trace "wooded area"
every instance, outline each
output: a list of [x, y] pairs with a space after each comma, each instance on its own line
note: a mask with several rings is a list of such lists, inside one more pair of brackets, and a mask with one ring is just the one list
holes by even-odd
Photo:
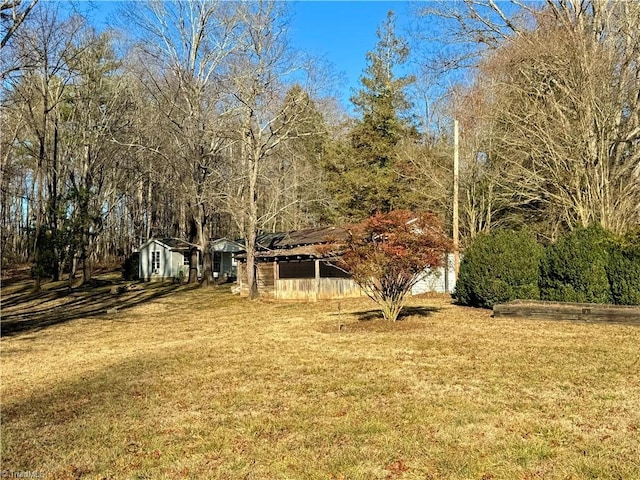
[[[94, 262], [119, 262], [150, 237], [179, 237], [204, 247], [211, 237], [246, 238], [248, 283], [254, 287], [255, 237], [263, 233], [360, 220], [376, 212], [404, 209], [435, 212], [451, 226], [453, 179], [453, 118], [460, 121], [460, 230], [463, 246], [481, 232], [527, 225], [541, 238], [551, 240], [576, 227], [597, 223], [618, 234], [639, 227], [640, 215], [640, 3], [599, 0], [549, 0], [542, 2], [471, 0], [425, 4], [414, 12], [417, 23], [437, 20], [440, 29], [418, 29], [408, 42], [397, 30], [393, 12], [381, 23], [357, 92], [351, 97], [357, 115], [347, 115], [332, 94], [332, 77], [321, 61], [295, 49], [287, 37], [289, 9], [287, 2], [157, 1], [120, 4], [119, 24], [99, 31], [79, 12], [57, 2], [2, 0], [1, 194], [2, 266], [30, 262], [34, 279], [73, 277], [78, 270], [89, 281]], [[412, 75], [406, 73], [410, 56], [419, 67]]]

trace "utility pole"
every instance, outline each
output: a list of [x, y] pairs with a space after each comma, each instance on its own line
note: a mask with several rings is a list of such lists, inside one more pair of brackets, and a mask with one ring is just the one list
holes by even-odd
[[458, 209], [459, 201], [459, 129], [458, 120], [454, 120], [454, 167], [453, 200], [453, 237], [454, 269], [456, 283], [458, 277], [460, 264], [459, 241], [459, 213]]

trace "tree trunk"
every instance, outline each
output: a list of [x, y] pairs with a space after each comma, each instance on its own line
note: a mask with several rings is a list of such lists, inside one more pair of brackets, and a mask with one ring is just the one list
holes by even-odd
[[55, 277], [59, 280], [63, 279], [64, 274], [65, 264], [67, 263], [69, 247], [66, 247], [64, 256], [63, 254], [62, 257], [62, 261], [59, 261], [57, 265], [57, 277]]
[[258, 162], [259, 154], [256, 149], [250, 153], [252, 155], [248, 194], [249, 206], [248, 218], [246, 223], [247, 229], [246, 241], [247, 267], [247, 276], [249, 291], [249, 299], [252, 300], [259, 298], [259, 292], [257, 282], [257, 271], [255, 258], [258, 214], [257, 184], [258, 174]]
[[249, 231], [246, 237], [246, 248], [247, 262], [246, 266], [247, 274], [247, 281], [249, 292], [248, 298], [252, 300], [257, 299], [259, 296], [257, 281], [257, 273], [255, 255], [256, 234], [255, 229]]
[[83, 250], [81, 255], [82, 265], [82, 273], [83, 271], [82, 284], [90, 282], [92, 278], [92, 268], [91, 255], [87, 248], [83, 246]]
[[[34, 262], [34, 272], [35, 280], [33, 291], [39, 293], [41, 284], [40, 280], [43, 273], [42, 256], [43, 258], [43, 248], [40, 236], [43, 224], [42, 212], [44, 203], [43, 188], [44, 181], [43, 176], [43, 172], [46, 154], [45, 147], [45, 139], [44, 134], [38, 138], [39, 144], [38, 166], [35, 176], [35, 180], [33, 188], [37, 185], [37, 199], [35, 207], [35, 231], [33, 247]], [[44, 118], [45, 121], [43, 131], [46, 129], [46, 114]]]
[[59, 136], [58, 125], [58, 118], [54, 118], [54, 136], [53, 140], [52, 167], [50, 184], [49, 217], [49, 224], [51, 229], [53, 262], [52, 266], [53, 280], [58, 282], [61, 278], [61, 247], [58, 241], [58, 151]]
[[198, 267], [198, 247], [192, 247], [190, 251], [189, 272], [188, 283], [190, 284], [197, 283], [198, 279], [197, 271]]
[[69, 279], [72, 280], [76, 278], [77, 264], [78, 259], [77, 252], [74, 251], [71, 255], [71, 265], [70, 270]]
[[213, 262], [213, 254], [210, 249], [205, 247], [204, 249], [204, 253], [203, 272], [202, 276], [201, 285], [206, 286], [211, 285], [214, 281], [213, 272], [212, 268]]
[[91, 162], [91, 149], [90, 145], [85, 145], [85, 155], [83, 164], [81, 166], [81, 173], [82, 184], [79, 189], [79, 197], [78, 214], [81, 224], [81, 258], [83, 275], [82, 280], [83, 284], [89, 282], [92, 277], [91, 252], [92, 245], [91, 220], [89, 214], [89, 197], [93, 183], [92, 175], [90, 170]]

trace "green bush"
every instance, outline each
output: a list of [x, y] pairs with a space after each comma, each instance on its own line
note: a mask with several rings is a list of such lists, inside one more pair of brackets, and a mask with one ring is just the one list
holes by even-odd
[[547, 247], [545, 257], [541, 264], [540, 281], [540, 295], [543, 300], [586, 303], [612, 303], [612, 296], [607, 271], [613, 239], [611, 234], [598, 225], [585, 228], [580, 228], [561, 238]]
[[59, 259], [57, 258], [55, 249], [56, 243], [54, 236], [48, 231], [42, 230], [39, 234], [37, 240], [38, 247], [33, 264], [31, 268], [31, 277], [48, 277], [53, 278], [57, 273]]
[[610, 252], [610, 258], [607, 267], [607, 274], [610, 286], [612, 299], [615, 304], [626, 305], [640, 305], [640, 234], [617, 241], [614, 245]]
[[122, 274], [124, 280], [139, 280], [139, 252], [134, 252], [127, 257], [124, 262], [122, 268]]
[[494, 233], [479, 236], [465, 252], [461, 265], [454, 296], [460, 304], [489, 308], [496, 304], [516, 299], [539, 299], [538, 281], [540, 261], [545, 253], [543, 247], [538, 244], [534, 235], [526, 231], [499, 231]]

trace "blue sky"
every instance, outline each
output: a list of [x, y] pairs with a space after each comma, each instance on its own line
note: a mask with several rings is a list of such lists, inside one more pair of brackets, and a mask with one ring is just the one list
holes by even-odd
[[396, 13], [398, 34], [402, 34], [402, 28], [407, 17], [408, 2], [394, 1], [300, 1], [294, 3], [294, 16], [291, 28], [291, 40], [295, 47], [324, 57], [334, 65], [335, 69], [345, 75], [346, 82], [342, 94], [343, 103], [348, 101], [352, 88], [359, 88], [359, 79], [366, 66], [366, 53], [374, 49], [377, 41], [376, 32], [377, 28], [385, 19], [388, 11], [392, 10]]
[[[400, 35], [407, 18], [408, 2], [402, 1], [292, 1], [292, 20], [290, 28], [291, 42], [295, 48], [322, 57], [332, 65], [336, 71], [344, 75], [345, 83], [341, 86], [340, 97], [345, 107], [349, 108], [349, 99], [352, 88], [359, 88], [359, 79], [366, 66], [366, 52], [374, 49], [377, 40], [376, 29], [385, 20], [388, 10], [394, 10], [397, 18], [397, 30]], [[90, 14], [99, 27], [105, 26], [110, 17], [118, 6], [119, 2], [99, 0], [91, 3], [94, 8]]]

